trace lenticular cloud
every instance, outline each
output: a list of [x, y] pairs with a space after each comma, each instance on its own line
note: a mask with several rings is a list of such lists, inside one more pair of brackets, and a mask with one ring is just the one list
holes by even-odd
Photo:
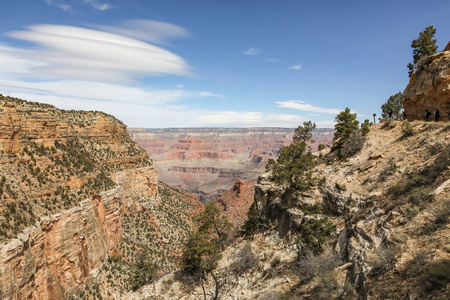
[[147, 76], [173, 75], [192, 76], [188, 65], [184, 59], [169, 51], [157, 46], [117, 34], [96, 30], [78, 27], [57, 25], [38, 25], [29, 27], [26, 31], [16, 31], [8, 33], [10, 37], [34, 43], [38, 45], [34, 51], [18, 52], [17, 57], [40, 63], [37, 72], [29, 72], [35, 74], [39, 73], [43, 78], [60, 79], [74, 79], [104, 82], [131, 82], [137, 78]]

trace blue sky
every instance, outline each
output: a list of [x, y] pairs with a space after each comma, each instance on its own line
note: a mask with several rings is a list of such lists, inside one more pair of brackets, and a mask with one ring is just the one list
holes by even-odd
[[258, 127], [262, 126], [295, 127], [307, 120], [312, 120], [320, 127], [333, 127], [333, 119], [339, 111], [349, 107], [358, 114], [359, 120], [372, 119], [373, 112], [380, 116], [380, 107], [391, 95], [404, 90], [409, 80], [406, 66], [412, 59], [411, 43], [426, 26], [434, 25], [440, 51], [450, 40], [450, 0], [406, 1], [331, 1], [182, 0], [178, 1], [110, 0], [17, 0], [0, 2], [0, 93], [34, 101], [49, 103], [64, 109], [101, 110], [114, 115], [131, 127]]

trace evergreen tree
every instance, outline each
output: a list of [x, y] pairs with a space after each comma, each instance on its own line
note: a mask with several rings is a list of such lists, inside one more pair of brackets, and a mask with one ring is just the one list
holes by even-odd
[[223, 285], [214, 272], [217, 265], [222, 256], [221, 252], [224, 248], [226, 244], [233, 225], [221, 212], [217, 207], [214, 202], [208, 202], [205, 206], [205, 210], [199, 215], [196, 221], [198, 228], [189, 238], [183, 249], [181, 265], [185, 273], [198, 279], [201, 283], [203, 288], [205, 298], [206, 300], [206, 292], [204, 284], [209, 274], [215, 282], [215, 289], [213, 299], [218, 299], [220, 289]]
[[281, 148], [278, 159], [276, 160], [270, 159], [266, 167], [267, 170], [272, 170], [272, 179], [276, 182], [281, 184], [288, 183], [292, 187], [298, 190], [307, 190], [315, 181], [315, 177], [313, 176], [315, 164], [314, 159], [309, 147], [307, 146], [307, 142], [311, 141], [312, 133], [312, 130], [317, 126], [309, 121], [302, 124], [305, 126], [299, 126], [295, 131], [295, 135], [293, 139], [293, 143], [286, 147]]
[[365, 119], [364, 123], [361, 124], [361, 132], [363, 136], [367, 135], [370, 131], [370, 126], [372, 125], [368, 119]]
[[403, 107], [402, 100], [403, 96], [401, 92], [397, 93], [397, 94], [390, 96], [386, 103], [381, 106], [382, 112], [382, 119], [388, 119], [389, 113], [391, 110], [392, 112], [392, 120], [402, 120], [402, 111], [401, 111]]
[[351, 113], [349, 108], [347, 107], [344, 111], [340, 112], [335, 118], [335, 131], [333, 141], [335, 141], [339, 147], [341, 146], [349, 141], [350, 135], [356, 130], [358, 130], [359, 121], [356, 120], [356, 113], [354, 114]]
[[412, 41], [411, 47], [413, 48], [413, 62], [407, 65], [409, 71], [408, 73], [410, 77], [418, 67], [421, 59], [427, 56], [429, 56], [437, 53], [438, 46], [436, 44], [437, 40], [433, 38], [436, 33], [436, 29], [432, 26], [427, 26], [425, 30], [420, 33], [418, 38]]

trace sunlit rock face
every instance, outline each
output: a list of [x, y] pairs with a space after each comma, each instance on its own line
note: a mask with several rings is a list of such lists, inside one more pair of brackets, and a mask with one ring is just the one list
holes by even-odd
[[[450, 111], [450, 42], [444, 51], [424, 59], [423, 63], [414, 73], [411, 77], [410, 81], [403, 94], [403, 105], [406, 113], [409, 120], [424, 120], [426, 110], [433, 114], [435, 110], [439, 110], [442, 121], [448, 121], [448, 114]], [[432, 115], [429, 120], [433, 119]]]

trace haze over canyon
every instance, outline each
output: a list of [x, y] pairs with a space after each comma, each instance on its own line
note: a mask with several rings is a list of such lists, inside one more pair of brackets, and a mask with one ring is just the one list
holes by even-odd
[[[237, 178], [253, 181], [257, 179], [259, 174], [263, 173], [269, 158], [277, 158], [279, 149], [290, 144], [294, 133], [294, 129], [288, 128], [177, 128], [155, 129], [129, 128], [130, 136], [132, 140], [145, 149], [154, 162], [158, 170], [160, 180], [174, 187], [197, 194], [203, 203], [213, 199], [220, 193], [230, 189]], [[329, 145], [333, 138], [333, 129], [319, 128], [314, 131], [312, 148], [316, 151], [319, 144]]]

